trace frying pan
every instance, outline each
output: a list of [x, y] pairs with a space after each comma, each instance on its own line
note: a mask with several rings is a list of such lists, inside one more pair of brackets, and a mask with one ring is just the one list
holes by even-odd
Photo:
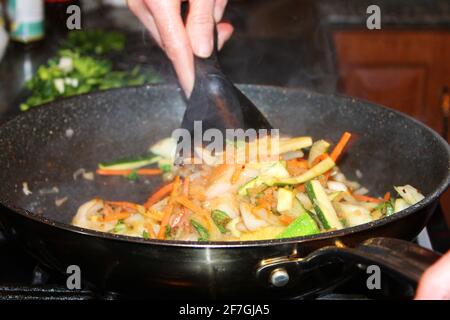
[[[347, 97], [320, 94], [300, 89], [245, 85], [239, 87], [261, 110], [275, 128], [280, 128], [283, 134], [305, 135], [337, 141], [344, 130], [350, 131], [356, 137], [339, 164], [343, 172], [351, 179], [356, 179], [356, 168], [362, 172], [361, 182], [375, 195], [381, 195], [395, 185], [411, 184], [419, 188], [426, 196], [423, 201], [399, 213], [364, 225], [311, 236], [280, 240], [225, 243], [206, 243], [150, 240], [103, 233], [71, 226], [70, 222], [80, 204], [94, 197], [142, 202], [163, 182], [157, 178], [132, 182], [120, 177], [96, 177], [94, 181], [74, 180], [73, 173], [79, 169], [94, 170], [98, 162], [143, 153], [154, 142], [169, 135], [181, 122], [185, 106], [178, 88], [162, 85], [121, 89], [89, 94], [61, 100], [23, 114], [0, 127], [1, 209], [0, 220], [8, 236], [19, 241], [44, 264], [65, 273], [69, 265], [79, 265], [84, 285], [101, 292], [109, 291], [142, 297], [263, 297], [278, 298], [306, 295], [323, 290], [342, 278], [355, 263], [364, 265], [377, 264], [393, 275], [400, 275], [408, 281], [416, 282], [425, 268], [437, 259], [438, 255], [404, 240], [413, 240], [423, 228], [434, 209], [440, 195], [449, 186], [449, 145], [433, 131], [413, 119], [394, 111], [366, 102]], [[55, 205], [55, 199], [67, 197], [67, 201], [59, 207]], [[22, 189], [25, 181], [33, 194], [25, 195]]]

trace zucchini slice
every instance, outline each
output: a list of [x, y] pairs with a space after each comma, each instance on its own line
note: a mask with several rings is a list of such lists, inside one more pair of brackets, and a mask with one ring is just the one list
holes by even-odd
[[315, 159], [319, 156], [327, 152], [331, 144], [324, 140], [319, 140], [315, 142], [314, 143], [310, 150], [308, 158], [308, 162], [309, 166], [311, 166]]
[[342, 229], [343, 226], [339, 219], [335, 210], [324, 189], [318, 180], [312, 180], [306, 184], [306, 190], [308, 195], [310, 199], [313, 204], [314, 209], [320, 221], [325, 229]]
[[277, 179], [279, 180], [270, 181], [265, 184], [270, 184], [278, 186], [291, 185], [301, 184], [313, 179], [320, 175], [321, 175], [332, 169], [335, 165], [335, 162], [329, 157], [326, 158], [301, 175], [296, 177]]
[[293, 192], [287, 189], [281, 188], [277, 190], [277, 211], [279, 212], [283, 212], [291, 210], [293, 206], [293, 202], [294, 196]]
[[238, 193], [239, 195], [243, 196], [247, 195], [247, 189], [255, 188], [264, 184], [268, 185], [270, 186], [269, 182], [273, 179], [280, 178], [286, 178], [290, 176], [282, 161], [277, 161], [272, 165], [265, 170], [261, 172], [259, 176], [254, 178], [247, 182], [239, 188]]
[[152, 154], [148, 154], [140, 157], [122, 159], [109, 162], [103, 162], [98, 164], [99, 169], [120, 170], [131, 170], [136, 169], [158, 162], [162, 157]]
[[293, 204], [291, 209], [288, 214], [294, 217], [298, 217], [303, 214], [307, 212], [301, 203], [299, 199], [295, 196], [293, 200]]
[[303, 236], [315, 234], [320, 233], [320, 230], [313, 218], [306, 212], [298, 217], [286, 227], [287, 228], [276, 237], [278, 239], [283, 238], [287, 238]]
[[313, 143], [312, 138], [310, 137], [295, 137], [297, 138], [293, 138], [285, 140], [280, 140], [279, 147], [279, 154], [281, 154], [292, 151], [298, 150], [304, 148], [310, 147]]

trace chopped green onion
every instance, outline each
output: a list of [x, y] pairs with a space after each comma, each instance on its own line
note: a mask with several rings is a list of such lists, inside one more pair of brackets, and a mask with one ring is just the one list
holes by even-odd
[[227, 232], [226, 226], [232, 219], [224, 212], [220, 210], [213, 210], [211, 214], [211, 216], [215, 224], [221, 233], [224, 234]]
[[208, 241], [209, 239], [209, 234], [208, 230], [195, 220], [190, 220], [191, 224], [197, 232], [199, 235], [198, 241]]

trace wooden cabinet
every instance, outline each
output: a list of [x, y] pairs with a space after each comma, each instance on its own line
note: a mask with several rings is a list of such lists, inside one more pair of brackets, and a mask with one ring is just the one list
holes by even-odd
[[[422, 121], [441, 134], [443, 128], [442, 91], [445, 86], [450, 87], [450, 31], [421, 31], [413, 30], [409, 31], [389, 30], [372, 31], [366, 30], [343, 30], [333, 32], [333, 38], [336, 55], [336, 62], [340, 76], [340, 90], [349, 95], [355, 96], [379, 103], [406, 113]], [[450, 191], [443, 196], [441, 201], [450, 226]]]

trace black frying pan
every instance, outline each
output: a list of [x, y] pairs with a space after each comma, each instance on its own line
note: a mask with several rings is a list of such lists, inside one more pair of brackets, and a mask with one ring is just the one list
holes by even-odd
[[[449, 186], [449, 145], [434, 132], [413, 119], [370, 103], [344, 97], [317, 94], [306, 90], [256, 86], [241, 86], [242, 90], [259, 106], [275, 128], [281, 128], [283, 134], [306, 135], [336, 141], [345, 129], [352, 132], [356, 138], [339, 164], [349, 178], [355, 178], [355, 169], [363, 173], [362, 183], [376, 195], [381, 195], [393, 185], [411, 184], [423, 191], [426, 199], [402, 212], [372, 223], [333, 232], [293, 239], [236, 243], [207, 243], [146, 240], [86, 230], [71, 226], [70, 222], [79, 205], [95, 196], [116, 200], [143, 202], [156, 186], [162, 183], [159, 178], [129, 182], [120, 177], [96, 177], [95, 181], [73, 180], [73, 173], [81, 167], [94, 171], [98, 162], [141, 153], [157, 140], [167, 136], [181, 123], [185, 105], [173, 86], [151, 86], [123, 89], [85, 95], [59, 101], [26, 113], [0, 127], [0, 161], [1, 175], [0, 194], [2, 206], [0, 218], [8, 235], [19, 240], [42, 262], [65, 273], [68, 265], [80, 265], [84, 282], [101, 290], [160, 297], [171, 295], [193, 296], [246, 296], [281, 297], [305, 294], [323, 289], [344, 275], [350, 261], [367, 263], [374, 261], [389, 271], [401, 275], [410, 281], [417, 281], [424, 269], [436, 259], [437, 255], [407, 242], [383, 237], [411, 240], [421, 231], [435, 207], [439, 196]], [[33, 194], [26, 196], [22, 191], [22, 182], [27, 182]], [[70, 198], [60, 207], [56, 207], [54, 200], [66, 196]], [[40, 194], [55, 186], [59, 188], [59, 194]]]

